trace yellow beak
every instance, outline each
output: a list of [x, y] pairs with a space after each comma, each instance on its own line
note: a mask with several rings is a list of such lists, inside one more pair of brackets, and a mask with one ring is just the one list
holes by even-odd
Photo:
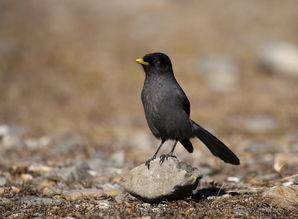
[[136, 58], [136, 62], [143, 65], [149, 65], [149, 63], [144, 61], [142, 58], [138, 58], [137, 60]]

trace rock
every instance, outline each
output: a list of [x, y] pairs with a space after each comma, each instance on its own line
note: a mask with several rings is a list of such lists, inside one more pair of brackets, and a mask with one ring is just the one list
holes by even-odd
[[7, 178], [3, 176], [1, 176], [0, 179], [0, 186], [4, 186], [7, 182]]
[[265, 197], [269, 198], [272, 203], [286, 209], [293, 210], [298, 210], [298, 185], [292, 185], [288, 186], [276, 186], [271, 188], [267, 191], [264, 194]]
[[203, 58], [199, 63], [199, 70], [201, 74], [210, 88], [217, 91], [221, 91], [221, 92], [233, 90], [236, 86], [238, 80], [238, 76], [240, 71], [240, 66], [238, 62], [238, 61], [231, 57], [224, 55], [214, 55]]
[[33, 180], [33, 176], [29, 174], [24, 173], [20, 175], [20, 178], [23, 179], [21, 180], [25, 182], [32, 181]]
[[257, 60], [260, 67], [265, 71], [271, 73], [275, 73], [294, 76], [298, 76], [298, 48], [294, 45], [291, 44], [287, 42], [268, 42], [270, 43], [266, 43], [259, 48], [257, 52]]
[[23, 206], [27, 208], [36, 206], [45, 205], [50, 205], [59, 204], [63, 202], [63, 199], [57, 199], [47, 198], [33, 197], [29, 196], [31, 197], [26, 197], [21, 199], [20, 202]]
[[80, 190], [72, 190], [63, 192], [63, 197], [67, 200], [75, 200], [88, 199], [92, 199], [102, 197], [104, 195], [103, 190], [95, 189], [84, 189]]
[[245, 120], [244, 125], [247, 130], [254, 132], [260, 132], [271, 131], [277, 128], [277, 123], [275, 119], [273, 118], [272, 117], [259, 115], [260, 116], [256, 116], [248, 118]]
[[1, 126], [0, 124], [0, 142], [6, 147], [17, 147], [22, 146], [21, 138], [24, 133], [24, 130], [21, 128], [15, 125], [2, 124]]
[[110, 204], [108, 200], [102, 200], [95, 202], [97, 203], [96, 207], [100, 209], [108, 209], [110, 206]]
[[283, 185], [290, 185], [295, 184], [293, 185], [298, 185], [298, 174], [296, 174], [294, 175], [285, 177], [281, 180], [283, 183]]
[[273, 166], [276, 171], [280, 173], [284, 170], [288, 168], [295, 170], [295, 166], [296, 168], [298, 164], [298, 158], [297, 154], [293, 153], [279, 153], [275, 155], [274, 160], [274, 164]]
[[84, 162], [81, 162], [73, 166], [64, 168], [55, 168], [51, 171], [45, 172], [43, 173], [45, 177], [49, 178], [48, 179], [60, 181], [68, 181], [66, 182], [73, 181], [79, 181], [87, 179], [93, 176], [89, 173], [90, 169], [89, 165], [88, 164]]
[[227, 181], [229, 182], [238, 183], [240, 180], [240, 178], [238, 177], [227, 177]]
[[114, 198], [117, 203], [119, 203], [125, 200], [126, 196], [126, 194], [120, 194], [114, 197]]
[[232, 210], [233, 213], [239, 215], [249, 215], [249, 212], [247, 210], [243, 209], [236, 209]]
[[48, 146], [51, 142], [51, 138], [47, 136], [43, 136], [39, 138], [29, 138], [24, 140], [25, 145], [29, 148], [32, 149], [36, 149], [42, 147]]
[[184, 198], [190, 196], [192, 192], [192, 190], [196, 188], [202, 176], [201, 177], [200, 173], [197, 168], [195, 168], [185, 163], [174, 158], [168, 158], [161, 166], [159, 162], [161, 160], [157, 159], [153, 160], [150, 165], [149, 171], [147, 167], [143, 164], [131, 170], [128, 174], [124, 176], [122, 185], [128, 192], [134, 196], [138, 197], [144, 201], [149, 202], [156, 202], [168, 199], [168, 200], [175, 199]]
[[28, 167], [28, 171], [33, 172], [47, 172], [52, 170], [53, 169], [52, 167], [40, 164], [33, 164]]
[[125, 164], [124, 163], [125, 156], [123, 151], [117, 151], [119, 152], [115, 152], [113, 155], [112, 153], [111, 160], [115, 167], [121, 167]]
[[41, 191], [44, 196], [51, 197], [53, 196], [62, 194], [62, 190], [58, 188], [51, 186], [47, 187], [45, 187], [41, 189]]

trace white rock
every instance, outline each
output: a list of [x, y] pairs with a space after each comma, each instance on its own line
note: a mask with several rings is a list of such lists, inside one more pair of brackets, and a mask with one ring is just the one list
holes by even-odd
[[257, 54], [258, 62], [259, 64], [265, 71], [275, 73], [283, 74], [287, 75], [298, 76], [298, 47], [287, 42], [278, 41], [280, 42], [278, 42], [270, 42], [263, 45], [258, 49]]

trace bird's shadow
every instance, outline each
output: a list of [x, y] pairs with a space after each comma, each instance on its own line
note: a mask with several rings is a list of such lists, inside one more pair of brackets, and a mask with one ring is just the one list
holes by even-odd
[[220, 187], [210, 187], [208, 188], [193, 190], [192, 195], [192, 200], [198, 201], [206, 199], [210, 197], [215, 197], [227, 195], [230, 196], [232, 196], [241, 195], [237, 192], [233, 192], [227, 191], [224, 189]]

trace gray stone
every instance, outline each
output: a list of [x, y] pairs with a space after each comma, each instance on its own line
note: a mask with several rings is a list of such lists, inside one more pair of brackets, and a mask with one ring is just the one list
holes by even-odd
[[158, 202], [164, 200], [169, 200], [178, 199], [190, 196], [192, 192], [192, 190], [196, 188], [202, 176], [197, 168], [192, 167], [186, 163], [170, 157], [160, 166], [160, 159], [156, 159], [151, 162], [149, 169], [143, 164], [131, 170], [128, 174], [124, 176], [122, 184], [127, 191], [134, 196], [138, 197], [144, 201], [149, 202]]
[[114, 197], [114, 198], [117, 203], [119, 203], [125, 200], [126, 198], [126, 194], [120, 194]]
[[38, 197], [33, 197], [29, 196], [31, 197], [26, 197], [21, 200], [20, 202], [23, 206], [28, 207], [38, 206], [43, 205], [50, 205], [59, 204], [63, 202], [63, 199], [44, 198]]
[[97, 206], [96, 204], [97, 208], [102, 209], [106, 209], [110, 208], [110, 204], [108, 200], [101, 200], [97, 201]]
[[119, 151], [114, 153], [113, 153], [111, 157], [111, 161], [113, 164], [113, 166], [118, 167], [122, 167], [124, 164], [125, 156], [123, 151]]
[[45, 172], [43, 173], [45, 177], [49, 178], [48, 179], [60, 181], [78, 181], [87, 179], [93, 176], [89, 173], [90, 169], [89, 165], [88, 164], [84, 162], [81, 162], [71, 167], [59, 168], [55, 168], [51, 171]]
[[263, 70], [270, 73], [275, 73], [289, 75], [294, 76], [298, 76], [298, 48], [294, 45], [291, 44], [287, 42], [283, 42], [280, 41], [276, 42], [270, 42], [266, 43], [259, 48], [257, 52], [257, 55], [258, 63]]
[[288, 186], [276, 186], [271, 188], [267, 191], [264, 194], [265, 197], [269, 198], [272, 203], [286, 209], [293, 210], [298, 210], [298, 185], [292, 185]]
[[0, 186], [4, 186], [7, 182], [7, 178], [2, 176], [0, 176]]
[[271, 117], [267, 116], [260, 115], [252, 117], [246, 119], [244, 126], [245, 124], [246, 129], [250, 130], [248, 131], [258, 132], [262, 132], [269, 131], [273, 130], [277, 128], [277, 123], [275, 119]]
[[3, 124], [1, 125], [0, 126], [0, 144], [1, 142], [3, 146], [8, 147], [17, 147], [22, 146], [22, 142], [21, 140], [22, 136], [24, 133], [24, 129], [18, 126], [9, 124]]

